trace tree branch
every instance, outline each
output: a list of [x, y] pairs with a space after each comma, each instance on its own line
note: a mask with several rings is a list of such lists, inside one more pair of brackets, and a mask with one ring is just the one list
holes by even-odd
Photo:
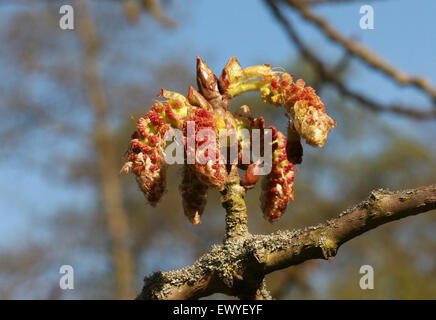
[[332, 0], [296, 0], [299, 1], [303, 4], [310, 6], [321, 5], [325, 4], [329, 4], [346, 3], [344, 4], [359, 2], [374, 2], [375, 0]]
[[330, 71], [328, 67], [306, 46], [296, 32], [292, 24], [282, 13], [274, 0], [265, 0], [274, 15], [283, 26], [290, 38], [296, 45], [304, 58], [305, 58], [315, 67], [320, 78], [326, 82], [331, 84], [336, 87], [339, 92], [343, 95], [351, 98], [360, 103], [360, 105], [365, 107], [374, 112], [390, 112], [416, 119], [417, 120], [428, 120], [436, 118], [436, 111], [432, 110], [426, 111], [395, 104], [384, 106], [373, 100], [348, 88], [336, 75], [336, 70]]
[[[274, 236], [267, 244], [275, 246], [280, 243], [280, 248], [269, 251], [265, 264], [265, 274], [280, 269], [303, 262], [310, 259], [324, 259], [331, 260], [336, 254], [339, 247], [344, 243], [358, 236], [383, 224], [428, 211], [436, 209], [436, 185], [414, 189], [394, 192], [382, 189], [371, 192], [369, 198], [356, 206], [340, 214], [340, 216], [323, 224], [298, 231], [292, 235], [288, 232]], [[284, 237], [284, 245], [279, 239]]]
[[222, 245], [216, 245], [207, 253], [198, 259], [194, 265], [180, 270], [165, 272], [159, 271], [146, 278], [144, 287], [137, 299], [195, 299], [215, 293], [221, 293], [237, 296], [244, 299], [251, 299], [270, 298], [264, 287], [264, 276], [271, 272], [304, 262], [311, 259], [332, 259], [341, 245], [359, 235], [386, 223], [421, 213], [436, 209], [436, 185], [432, 185], [415, 189], [392, 192], [382, 189], [371, 192], [368, 199], [342, 213], [336, 218], [319, 225], [293, 231], [280, 231], [270, 235], [247, 235], [230, 239]]
[[436, 101], [436, 88], [425, 78], [412, 76], [402, 71], [397, 69], [363, 46], [358, 42], [351, 39], [348, 39], [335, 29], [323, 18], [313, 13], [309, 7], [300, 1], [296, 0], [287, 0], [288, 4], [295, 9], [308, 21], [315, 25], [329, 38], [333, 41], [343, 46], [348, 52], [361, 59], [365, 63], [375, 69], [380, 71], [402, 85], [411, 85], [425, 92], [433, 98], [433, 101]]

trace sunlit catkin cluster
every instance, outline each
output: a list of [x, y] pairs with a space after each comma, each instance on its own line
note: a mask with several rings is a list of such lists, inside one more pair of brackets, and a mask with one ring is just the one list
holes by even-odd
[[[165, 175], [167, 165], [163, 157], [166, 145], [165, 134], [173, 129], [182, 130], [185, 156], [194, 156], [194, 163], [185, 162], [180, 189], [185, 214], [193, 224], [198, 224], [205, 207], [208, 187], [223, 191], [227, 183], [230, 167], [235, 166], [245, 171], [240, 184], [247, 189], [253, 188], [259, 179], [255, 169], [262, 165], [258, 162], [245, 163], [241, 161], [243, 148], [251, 148], [250, 141], [242, 139], [241, 130], [259, 129], [262, 137], [266, 131], [263, 117], [251, 118], [249, 107], [243, 106], [235, 115], [228, 111], [229, 101], [235, 96], [248, 91], [259, 91], [263, 101], [276, 106], [284, 106], [290, 123], [286, 135], [269, 125], [272, 144], [272, 171], [262, 178], [261, 208], [266, 219], [274, 222], [284, 213], [289, 202], [294, 199], [294, 189], [295, 165], [301, 163], [303, 154], [301, 140], [301, 136], [309, 145], [322, 147], [326, 142], [328, 133], [337, 124], [327, 114], [323, 103], [313, 88], [305, 86], [305, 82], [300, 79], [294, 82], [292, 76], [287, 73], [272, 70], [269, 65], [254, 66], [243, 69], [233, 56], [225, 67], [219, 79], [215, 76], [213, 72], [201, 59], [197, 57], [197, 79], [199, 90], [190, 87], [187, 96], [162, 89], [160, 96], [164, 100], [156, 102], [146, 115], [138, 119], [137, 130], [133, 133], [128, 155], [122, 171], [135, 174], [139, 186], [151, 205], [155, 206], [165, 192]], [[213, 159], [205, 163], [200, 158], [205, 155], [197, 151], [209, 138], [197, 139], [190, 134], [187, 126], [189, 122], [195, 124], [191, 133], [197, 134], [201, 129], [208, 129], [216, 135], [216, 148]], [[229, 164], [221, 153], [219, 131], [224, 129], [235, 134], [238, 153], [236, 160]]]

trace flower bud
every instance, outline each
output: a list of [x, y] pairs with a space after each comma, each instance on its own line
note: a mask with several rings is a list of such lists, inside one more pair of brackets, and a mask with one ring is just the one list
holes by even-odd
[[190, 104], [196, 106], [200, 107], [206, 110], [212, 110], [212, 108], [208, 101], [205, 99], [203, 95], [202, 95], [196, 90], [191, 86], [190, 86], [187, 98]]
[[303, 149], [301, 141], [301, 138], [294, 126], [292, 120], [289, 120], [288, 124], [287, 137], [286, 151], [288, 160], [291, 162], [295, 164], [300, 164], [302, 161], [303, 153]]
[[183, 127], [183, 122], [187, 115], [188, 111], [191, 106], [186, 98], [182, 94], [175, 92], [166, 90], [162, 88], [162, 90], [158, 97], [164, 97], [166, 100], [165, 107], [163, 115], [165, 121], [169, 123], [173, 127], [180, 129]]
[[291, 110], [291, 113], [294, 119], [294, 124], [296, 129], [305, 139], [308, 144], [321, 147], [325, 145], [329, 131], [336, 126], [336, 121], [329, 117], [325, 111], [324, 106], [320, 107], [320, 106], [315, 107], [307, 100], [300, 100], [296, 102]]
[[220, 96], [221, 95], [218, 89], [218, 80], [214, 73], [201, 58], [197, 55], [197, 81], [198, 87], [202, 95], [209, 101]]
[[193, 225], [198, 225], [200, 222], [200, 218], [203, 213], [207, 200], [207, 193], [208, 187], [199, 180], [196, 175], [188, 166], [184, 166], [182, 173], [182, 181], [179, 187], [179, 191], [182, 197], [183, 208], [185, 216], [188, 218]]
[[164, 138], [166, 132], [173, 128], [182, 128], [189, 108], [191, 107], [185, 97], [178, 93], [162, 89], [161, 96], [166, 99], [165, 104], [159, 101], [155, 103], [151, 109], [145, 116], [140, 118], [137, 123], [137, 130], [133, 133], [127, 158], [127, 160], [120, 171], [127, 173], [132, 172], [136, 175], [136, 180], [139, 187], [146, 197], [149, 203], [153, 206], [157, 204], [165, 191], [165, 182], [167, 165], [164, 159], [163, 153], [166, 146], [166, 142]]
[[242, 178], [240, 183], [243, 187], [247, 189], [251, 189], [255, 187], [256, 184], [259, 179], [260, 175], [256, 174], [256, 170], [258, 170], [261, 166], [259, 162], [256, 162], [249, 165], [248, 165], [247, 169]]
[[[165, 102], [156, 102], [148, 113], [137, 121], [137, 129], [132, 136], [127, 160], [120, 171], [127, 173], [133, 172], [140, 188], [154, 207], [165, 192], [165, 180], [167, 165], [164, 160], [163, 152], [166, 146], [165, 133], [174, 128], [183, 130], [183, 134], [187, 163], [184, 168], [182, 182], [179, 189], [183, 199], [183, 206], [185, 214], [193, 224], [198, 224], [205, 206], [208, 186], [222, 191], [229, 180], [227, 169], [232, 163], [232, 168], [246, 170], [241, 180], [241, 185], [247, 189], [253, 188], [259, 179], [260, 160], [254, 163], [249, 151], [260, 153], [259, 157], [265, 157], [264, 147], [265, 127], [265, 122], [262, 117], [252, 118], [248, 106], [241, 107], [240, 112], [233, 115], [228, 109], [229, 100], [237, 95], [250, 91], [259, 91], [263, 101], [278, 106], [284, 106], [290, 117], [286, 140], [284, 134], [272, 127], [272, 157], [271, 172], [262, 179], [261, 208], [265, 218], [271, 222], [277, 220], [285, 211], [288, 204], [294, 197], [294, 165], [301, 163], [303, 154], [301, 139], [304, 138], [308, 144], [322, 147], [325, 143], [329, 132], [337, 123], [327, 115], [324, 104], [313, 88], [307, 87], [302, 79], [294, 80], [290, 74], [274, 70], [267, 64], [250, 67], [243, 69], [235, 57], [230, 58], [218, 80], [213, 71], [197, 56], [197, 75], [198, 91], [190, 87], [187, 97], [175, 92], [163, 90], [159, 96], [164, 98]], [[260, 129], [259, 142], [255, 142], [252, 138], [256, 132], [252, 129]], [[222, 138], [219, 134], [222, 129], [226, 130]], [[259, 151], [254, 143], [260, 143]], [[226, 153], [228, 159], [224, 159]]]
[[221, 75], [219, 80], [219, 84], [220, 88], [223, 93], [228, 89], [228, 87], [235, 84], [243, 74], [243, 70], [235, 56], [233, 56], [228, 62], [224, 68]]
[[231, 98], [248, 91], [259, 91], [264, 102], [277, 106], [284, 106], [294, 119], [294, 125], [299, 135], [305, 139], [308, 144], [321, 147], [325, 144], [329, 131], [336, 126], [336, 122], [327, 115], [324, 104], [313, 88], [309, 87], [305, 87], [305, 83], [301, 78], [294, 82], [290, 74], [272, 70], [268, 64], [249, 67], [242, 69], [235, 57], [232, 57], [225, 67], [220, 79], [220, 89], [225, 92], [227, 96]]
[[324, 104], [313, 88], [309, 87], [305, 87], [305, 83], [301, 78], [293, 84], [292, 77], [288, 74], [283, 72], [281, 80], [279, 76], [271, 77], [268, 84], [261, 90], [261, 96], [263, 101], [269, 103], [279, 106], [284, 105], [287, 110], [291, 115], [294, 120], [294, 126], [298, 133], [305, 139], [308, 144], [321, 147], [325, 144], [329, 131], [336, 126], [336, 122], [327, 115]]
[[136, 179], [139, 187], [147, 198], [151, 205], [155, 206], [162, 196], [165, 190], [166, 164], [164, 160], [163, 153], [166, 143], [163, 137], [170, 127], [165, 121], [161, 114], [164, 109], [162, 103], [157, 102], [146, 116], [138, 120], [137, 127], [138, 131], [133, 134], [130, 147], [128, 158], [122, 169], [123, 172], [132, 172], [136, 175]]
[[[192, 107], [189, 112], [187, 120], [183, 128], [185, 140], [186, 153], [193, 152], [189, 150], [190, 144], [187, 142], [192, 140], [195, 147], [195, 164], [189, 164], [190, 168], [194, 171], [201, 182], [222, 192], [227, 181], [227, 172], [225, 164], [220, 153], [218, 140], [217, 119], [215, 113], [198, 107]], [[208, 156], [200, 153], [199, 150], [202, 149], [204, 143], [209, 143], [214, 144], [215, 157], [202, 164], [201, 160], [203, 156]], [[209, 130], [213, 133], [215, 141], [211, 141], [206, 140], [210, 137], [204, 137], [206, 138], [198, 142], [198, 133], [203, 129]], [[189, 136], [187, 125], [190, 121], [194, 122], [195, 126], [193, 134], [196, 138]]]
[[282, 216], [285, 211], [289, 201], [294, 200], [294, 187], [293, 182], [295, 175], [292, 163], [287, 160], [286, 151], [286, 140], [284, 135], [273, 127], [269, 127], [272, 131], [272, 141], [273, 153], [272, 170], [268, 175], [264, 177], [262, 183], [261, 204], [261, 208], [266, 219], [271, 222], [275, 221]]

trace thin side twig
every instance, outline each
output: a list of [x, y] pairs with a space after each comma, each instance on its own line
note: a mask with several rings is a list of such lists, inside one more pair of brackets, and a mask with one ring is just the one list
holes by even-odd
[[344, 47], [349, 52], [360, 59], [365, 63], [375, 69], [380, 71], [402, 85], [411, 85], [425, 92], [432, 97], [433, 101], [436, 101], [436, 88], [425, 78], [410, 75], [394, 67], [358, 42], [352, 39], [348, 39], [330, 25], [327, 20], [313, 13], [310, 8], [302, 2], [297, 0], [287, 0], [288, 4], [295, 9], [308, 21], [312, 23], [330, 39]]
[[283, 14], [278, 7], [276, 1], [272, 0], [266, 0], [267, 5], [269, 6], [273, 14], [282, 25], [293, 43], [295, 43], [304, 58], [305, 58], [316, 68], [319, 77], [326, 82], [334, 86], [341, 94], [350, 98], [358, 102], [360, 106], [365, 107], [374, 112], [389, 112], [409, 117], [418, 120], [431, 120], [436, 118], [436, 110], [431, 110], [427, 111], [423, 110], [418, 110], [414, 108], [395, 104], [384, 106], [372, 99], [350, 89], [334, 74], [336, 70], [332, 71], [305, 45], [295, 30], [292, 24]]

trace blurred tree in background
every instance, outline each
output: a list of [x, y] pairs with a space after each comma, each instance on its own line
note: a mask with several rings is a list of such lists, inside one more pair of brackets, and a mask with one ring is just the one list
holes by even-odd
[[[147, 112], [161, 87], [184, 93], [194, 81], [193, 58], [182, 47], [169, 58], [155, 56], [153, 49], [162, 41], [171, 42], [172, 31], [185, 27], [172, 18], [182, 15], [189, 21], [189, 8], [167, 1], [126, 1], [81, 1], [76, 11], [76, 32], [66, 32], [59, 29], [59, 5], [49, 1], [26, 1], [0, 4], [2, 19], [0, 57], [0, 122], [1, 160], [2, 168], [16, 167], [25, 184], [29, 172], [39, 172], [49, 183], [67, 195], [85, 192], [84, 202], [32, 216], [32, 207], [22, 195], [5, 192], [0, 200], [21, 207], [29, 223], [19, 241], [1, 241], [0, 246], [0, 299], [25, 298], [59, 299], [68, 298], [133, 298], [140, 289], [144, 275], [161, 268], [167, 270], [191, 264], [194, 259], [223, 237], [224, 217], [217, 192], [210, 192], [202, 224], [193, 228], [185, 218], [177, 188], [180, 167], [171, 167], [168, 176], [168, 193], [156, 209], [148, 206], [130, 177], [119, 175], [129, 136], [136, 124], [135, 120]], [[249, 215], [249, 228], [254, 233], [269, 233], [279, 229], [292, 229], [324, 221], [365, 198], [370, 190], [379, 188], [404, 189], [433, 183], [436, 176], [436, 149], [427, 141], [436, 135], [435, 128], [420, 127], [420, 120], [406, 119], [417, 124], [413, 134], [391, 124], [390, 118], [370, 111], [354, 100], [346, 99], [325, 78], [302, 51], [302, 56], [283, 61], [267, 61], [274, 65], [281, 65], [314, 87], [339, 125], [321, 153], [305, 148], [304, 161], [296, 178], [295, 200], [280, 221], [272, 225], [265, 223], [258, 207], [259, 188], [249, 191], [246, 198]], [[343, 246], [335, 262], [312, 261], [271, 274], [266, 278], [273, 297], [280, 299], [343, 298], [436, 298], [436, 217], [428, 213], [405, 221], [395, 222], [365, 234]], [[266, 106], [252, 95], [236, 98], [232, 108], [248, 104], [255, 115], [261, 115], [282, 130], [288, 125], [282, 111]], [[76, 289], [69, 293], [58, 287], [59, 267], [65, 264], [73, 265], [76, 271]], [[358, 285], [360, 265], [371, 264], [376, 269], [376, 290], [361, 290]], [[344, 66], [332, 69], [336, 79], [346, 82], [358, 73], [346, 59]], [[52, 197], [39, 199], [42, 207], [50, 211], [58, 193]], [[8, 224], [9, 213], [2, 212], [2, 224]], [[166, 40], [156, 36], [166, 27]], [[32, 192], [38, 193], [38, 186], [32, 183]]]

